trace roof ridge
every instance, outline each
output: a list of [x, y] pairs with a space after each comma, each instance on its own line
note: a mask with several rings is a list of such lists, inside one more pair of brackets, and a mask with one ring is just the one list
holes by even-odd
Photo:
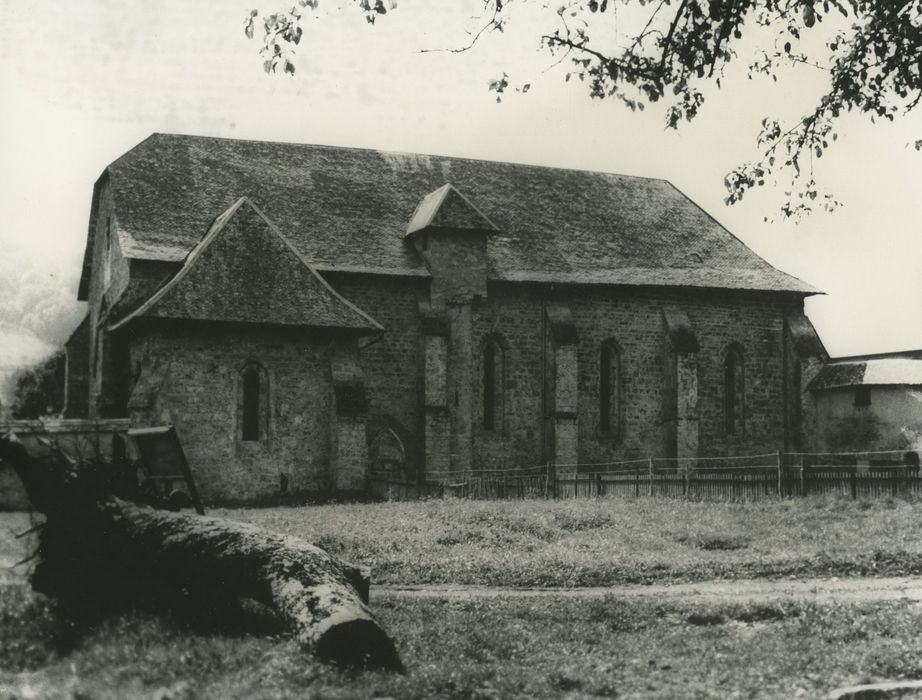
[[292, 141], [282, 141], [259, 139], [245, 139], [222, 136], [163, 132], [154, 132], [141, 142], [114, 161], [112, 165], [155, 137], [208, 140], [243, 143], [312, 148], [322, 148], [354, 152], [358, 151], [393, 156], [440, 158], [473, 163], [487, 163], [503, 165], [511, 165], [549, 171], [558, 171], [626, 178], [671, 184], [666, 178], [592, 169], [550, 165], [543, 165], [512, 160], [501, 160], [452, 155], [441, 153], [428, 153], [409, 151], [387, 150], [387, 149]]
[[151, 141], [158, 137], [169, 136], [173, 136], [170, 134], [159, 132], [153, 132], [130, 148], [108, 164], [104, 170], [104, 173], [117, 164], [126, 159]]

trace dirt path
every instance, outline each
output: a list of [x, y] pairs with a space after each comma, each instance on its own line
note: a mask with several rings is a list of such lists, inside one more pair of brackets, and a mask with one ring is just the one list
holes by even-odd
[[[898, 600], [922, 602], [922, 578], [907, 577], [845, 578], [715, 581], [692, 583], [640, 585], [619, 585], [607, 587], [563, 588], [501, 588], [478, 586], [440, 585], [372, 585], [372, 599], [390, 599], [423, 598], [459, 601], [474, 599], [551, 597], [584, 598], [588, 599], [609, 596], [650, 600], [701, 602], [756, 602], [780, 599], [794, 599], [816, 601], [848, 601], [852, 602]], [[10, 570], [5, 567], [14, 562], [0, 561], [0, 585], [26, 585], [26, 570], [21, 569]]]
[[813, 601], [870, 601], [893, 600], [922, 601], [922, 578], [908, 577], [890, 577], [886, 578], [845, 578], [715, 581], [675, 584], [631, 585], [581, 588], [496, 588], [476, 586], [434, 585], [399, 586], [380, 585], [372, 587], [372, 599], [435, 598], [459, 601], [474, 599], [506, 597], [524, 598], [553, 596], [577, 598], [596, 598], [610, 595], [620, 598], [656, 599], [665, 601], [710, 602], [753, 602], [792, 598]]
[[[472, 599], [549, 597], [596, 598], [607, 596], [653, 600], [699, 602], [755, 602], [779, 599], [794, 599], [816, 601], [871, 601], [902, 600], [922, 602], [922, 577], [877, 577], [787, 579], [759, 579], [689, 583], [572, 588], [498, 588], [494, 587], [428, 584], [412, 585], [372, 585], [372, 599], [390, 599], [423, 598], [459, 601]], [[26, 585], [27, 567], [13, 569], [5, 568], [15, 562], [0, 556], [0, 585]]]

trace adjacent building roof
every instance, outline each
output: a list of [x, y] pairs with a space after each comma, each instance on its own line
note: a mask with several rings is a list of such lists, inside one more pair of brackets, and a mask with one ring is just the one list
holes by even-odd
[[188, 254], [178, 272], [135, 310], [110, 325], [113, 330], [137, 318], [205, 319], [234, 322], [248, 322], [345, 329], [363, 332], [382, 331], [383, 327], [331, 288], [259, 209], [246, 198], [240, 198], [226, 211], [216, 218], [208, 233]]
[[[491, 280], [599, 284], [677, 286], [790, 292], [803, 295], [817, 293], [815, 288], [770, 266], [667, 181], [605, 173], [456, 158], [344, 148], [155, 134], [110, 165], [100, 182], [109, 181], [115, 208], [115, 219], [124, 253], [130, 258], [182, 261], [210, 227], [215, 212], [228, 209], [239, 196], [248, 195], [288, 237], [298, 252], [321, 272], [338, 270], [396, 275], [428, 276], [425, 265], [404, 237], [422, 199], [448, 183], [497, 230], [488, 237], [488, 275]], [[89, 238], [79, 296], [86, 298], [93, 236]]]
[[922, 350], [843, 358], [832, 360], [822, 368], [810, 385], [810, 389], [815, 391], [866, 385], [871, 386], [899, 385], [914, 386], [922, 386]]

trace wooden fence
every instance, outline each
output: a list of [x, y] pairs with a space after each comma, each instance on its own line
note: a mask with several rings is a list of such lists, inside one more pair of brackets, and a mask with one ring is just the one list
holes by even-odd
[[909, 451], [842, 453], [793, 453], [784, 455], [784, 495], [833, 494], [847, 495], [854, 499], [887, 496], [922, 494], [922, 480], [920, 476], [918, 452]]
[[771, 497], [797, 497], [815, 494], [837, 494], [858, 498], [922, 494], [918, 453], [911, 451], [856, 453], [773, 453], [745, 456], [672, 459], [656, 458], [599, 464], [548, 465], [518, 469], [470, 471], [464, 474], [429, 474], [425, 484], [428, 493], [478, 499], [631, 497], [660, 496], [707, 500], [756, 500]]
[[652, 458], [619, 463], [591, 465], [563, 465], [572, 469], [567, 471], [559, 470], [557, 475], [558, 497], [589, 497], [615, 495], [630, 496], [662, 496], [728, 500], [751, 500], [778, 493], [779, 475], [777, 453], [742, 457], [718, 457], [682, 459]]
[[539, 465], [525, 468], [473, 470], [462, 475], [447, 473], [429, 473], [426, 482], [429, 489], [439, 490], [441, 495], [446, 496], [464, 497], [481, 500], [504, 499], [545, 498], [553, 496], [553, 482], [549, 465]]
[[421, 482], [398, 475], [374, 474], [369, 476], [369, 489], [378, 496], [396, 500], [403, 500], [428, 497], [457, 497], [481, 500], [543, 498], [553, 496], [553, 486], [548, 465], [525, 469], [491, 470], [475, 470], [463, 474], [431, 473]]

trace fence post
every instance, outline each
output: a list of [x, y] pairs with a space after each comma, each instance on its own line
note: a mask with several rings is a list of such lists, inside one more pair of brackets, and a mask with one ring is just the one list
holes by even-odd
[[777, 491], [779, 496], [783, 495], [782, 494], [782, 451], [778, 450], [776, 455], [777, 469]]
[[857, 465], [851, 466], [850, 477], [850, 484], [851, 496], [853, 500], [857, 500]]
[[653, 459], [651, 455], [648, 459], [648, 496], [653, 496], [653, 484], [654, 468]]
[[595, 481], [596, 497], [601, 497], [601, 485], [602, 483], [601, 474], [597, 472], [595, 475]]
[[806, 496], [805, 482], [804, 473], [804, 461], [802, 456], [799, 460], [799, 472], [800, 488], [801, 496], [804, 497]]

